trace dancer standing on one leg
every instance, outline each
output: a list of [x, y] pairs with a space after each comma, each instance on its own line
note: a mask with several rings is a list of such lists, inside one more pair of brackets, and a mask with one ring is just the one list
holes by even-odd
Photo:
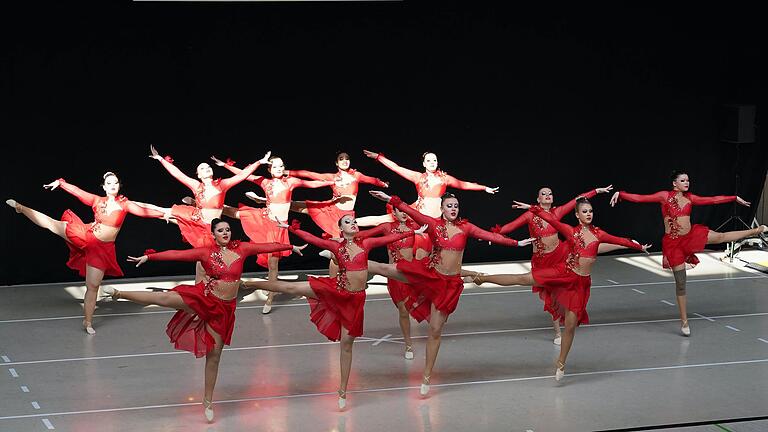
[[[463, 255], [467, 240], [472, 237], [507, 246], [524, 246], [530, 244], [534, 239], [518, 241], [499, 234], [483, 230], [464, 219], [459, 219], [459, 201], [452, 193], [443, 194], [441, 207], [442, 215], [438, 218], [427, 216], [403, 202], [396, 196], [390, 196], [380, 191], [372, 191], [371, 195], [390, 204], [410, 216], [416, 223], [428, 225], [428, 233], [433, 245], [429, 262], [425, 265], [420, 260], [401, 261], [396, 264], [397, 273], [403, 276], [412, 288], [413, 297], [407, 301], [410, 314], [418, 321], [429, 320], [429, 333], [426, 350], [426, 360], [420, 392], [423, 397], [428, 393], [430, 380], [440, 345], [442, 328], [449, 315], [455, 311], [464, 286], [460, 275]], [[376, 268], [377, 273], [390, 277]]]
[[[277, 226], [276, 222], [285, 223], [288, 218], [293, 190], [300, 187], [311, 188], [330, 187], [334, 185], [334, 181], [310, 181], [288, 176], [285, 171], [284, 161], [279, 157], [273, 156], [268, 161], [271, 178], [255, 175], [247, 176], [248, 180], [258, 185], [264, 190], [267, 201], [265, 208], [255, 208], [242, 205], [237, 212], [237, 216], [241, 221], [245, 234], [254, 242], [273, 242], [288, 243], [288, 233]], [[281, 253], [263, 254], [258, 255], [257, 260], [258, 264], [268, 269], [268, 280], [276, 280], [278, 275], [280, 258], [288, 256], [291, 252], [279, 252]], [[272, 303], [275, 293], [269, 293], [262, 311], [263, 315], [269, 313], [272, 308]], [[223, 167], [235, 173], [241, 173], [240, 169], [231, 164], [224, 163]]]
[[113, 172], [108, 172], [103, 175], [102, 187], [106, 195], [98, 196], [87, 192], [67, 182], [62, 178], [45, 185], [46, 189], [54, 190], [58, 187], [78, 198], [82, 203], [91, 207], [94, 215], [94, 222], [86, 225], [72, 210], [66, 210], [59, 221], [31, 208], [22, 205], [11, 199], [7, 200], [7, 204], [39, 226], [47, 229], [65, 240], [70, 251], [70, 255], [67, 265], [78, 272], [81, 277], [85, 277], [86, 291], [84, 298], [84, 317], [83, 326], [86, 332], [91, 335], [96, 334], [92, 324], [100, 285], [105, 275], [122, 277], [123, 273], [116, 260], [114, 244], [126, 215], [130, 213], [141, 217], [168, 218], [169, 214], [143, 207], [119, 194], [120, 184], [118, 177]]
[[[499, 228], [498, 225], [490, 230], [506, 235], [527, 224], [530, 235], [534, 239], [531, 263], [532, 268], [540, 267], [544, 268], [553, 266], [562, 262], [567, 254], [567, 245], [560, 241], [557, 230], [540, 217], [536, 216], [530, 211], [526, 211], [516, 219]], [[561, 206], [553, 207], [553, 194], [551, 189], [543, 186], [538, 193], [536, 206], [547, 212], [551, 213], [555, 219], [560, 220], [567, 214], [574, 210], [577, 197]], [[594, 189], [578, 196], [590, 199], [599, 193], [608, 193], [612, 188], [612, 184], [606, 187]], [[561, 333], [559, 320], [553, 320], [554, 337], [553, 342], [556, 346], [561, 344]], [[528, 210], [531, 206], [514, 200], [515, 204], [511, 207]]]
[[[418, 198], [412, 206], [425, 215], [435, 218], [441, 217], [441, 198], [445, 193], [448, 187], [465, 190], [484, 191], [494, 195], [500, 188], [496, 187], [490, 187], [476, 183], [459, 180], [439, 169], [436, 153], [427, 152], [422, 155], [425, 171], [422, 173], [401, 167], [394, 162], [385, 157], [383, 153], [378, 153], [364, 150], [365, 155], [378, 161], [388, 168], [407, 180], [413, 182], [416, 187]], [[391, 214], [381, 216], [369, 216], [358, 219], [362, 226], [373, 226], [393, 221]]]
[[478, 275], [465, 278], [479, 285], [488, 282], [506, 286], [513, 285], [530, 285], [544, 302], [544, 309], [552, 314], [553, 319], [558, 320], [564, 327], [559, 357], [556, 364], [555, 379], [559, 382], [563, 377], [567, 357], [573, 342], [576, 327], [583, 323], [588, 325], [589, 319], [586, 309], [590, 294], [591, 282], [591, 268], [595, 261], [597, 254], [609, 250], [600, 248], [604, 243], [614, 245], [609, 249], [628, 248], [645, 251], [652, 245], [642, 245], [631, 239], [612, 236], [599, 228], [592, 225], [593, 217], [593, 208], [586, 198], [578, 198], [576, 206], [576, 216], [579, 222], [577, 226], [572, 227], [557, 220], [554, 215], [536, 206], [530, 208], [531, 212], [551, 225], [568, 240], [568, 254], [560, 264], [543, 268], [537, 267], [527, 274], [491, 275]]
[[[194, 247], [205, 247], [213, 244], [210, 223], [213, 219], [221, 217], [226, 193], [229, 189], [242, 182], [257, 168], [268, 160], [270, 153], [268, 152], [262, 159], [247, 166], [244, 170], [229, 178], [221, 179], [213, 179], [213, 171], [208, 163], [200, 163], [197, 168], [198, 181], [186, 175], [173, 164], [173, 160], [170, 156], [162, 157], [152, 145], [150, 158], [157, 159], [170, 174], [194, 193], [195, 201], [194, 206], [186, 205], [174, 205], [171, 209], [171, 213], [174, 217], [184, 240]], [[196, 282], [200, 282], [204, 275], [204, 270], [199, 262], [196, 266]], [[150, 207], [159, 210], [166, 210], [160, 208]]]
[[378, 237], [361, 239], [356, 237], [359, 230], [355, 219], [349, 215], [344, 215], [338, 223], [343, 238], [341, 242], [319, 238], [300, 229], [298, 221], [294, 220], [291, 226], [281, 223], [279, 227], [288, 229], [303, 240], [320, 248], [330, 250], [338, 260], [339, 270], [337, 277], [316, 277], [310, 276], [307, 282], [287, 282], [276, 280], [246, 282], [245, 287], [284, 293], [294, 296], [303, 296], [307, 298], [311, 309], [310, 318], [320, 332], [332, 341], [340, 341], [340, 366], [339, 409], [346, 407], [346, 392], [352, 361], [352, 349], [355, 338], [363, 334], [363, 317], [368, 275], [368, 254], [371, 249], [404, 239], [424, 231], [426, 226], [416, 231], [411, 230]]
[[744, 207], [751, 204], [738, 196], [724, 196], [702, 197], [689, 193], [690, 181], [687, 172], [674, 170], [671, 175], [672, 190], [659, 192], [649, 195], [641, 195], [618, 191], [612, 197], [610, 203], [612, 207], [621, 199], [632, 202], [653, 202], [661, 204], [662, 215], [664, 219], [665, 233], [662, 241], [663, 267], [672, 269], [676, 285], [676, 297], [681, 320], [681, 333], [685, 336], [690, 336], [690, 329], [687, 318], [687, 307], [686, 284], [687, 277], [686, 268], [693, 268], [699, 261], [694, 253], [702, 251], [707, 244], [727, 243], [765, 232], [768, 228], [764, 224], [755, 229], [720, 233], [711, 230], [706, 226], [698, 224], [691, 225], [690, 217], [692, 206], [729, 203], [735, 201]]
[[231, 230], [228, 222], [216, 218], [211, 223], [214, 245], [185, 250], [173, 250], [158, 252], [149, 250], [141, 257], [128, 257], [129, 261], [137, 263], [137, 267], [148, 261], [169, 261], [202, 262], [208, 280], [198, 282], [194, 285], [180, 285], [167, 292], [147, 292], [119, 291], [111, 287], [105, 287], [104, 291], [114, 299], [124, 299], [140, 304], [162, 306], [177, 309], [176, 313], [168, 323], [166, 332], [176, 349], [190, 351], [197, 357], [206, 356], [205, 375], [205, 385], [203, 402], [205, 415], [210, 423], [214, 416], [212, 404], [213, 393], [217, 378], [219, 364], [223, 346], [230, 344], [235, 322], [236, 299], [245, 258], [260, 253], [289, 250], [299, 253], [306, 245], [299, 247], [279, 243], [261, 244], [231, 240]]

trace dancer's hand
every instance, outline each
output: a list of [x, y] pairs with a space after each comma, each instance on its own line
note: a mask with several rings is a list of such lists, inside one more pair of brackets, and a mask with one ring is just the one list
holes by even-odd
[[156, 160], [161, 160], [162, 158], [159, 154], [155, 147], [152, 145], [150, 145], [150, 148], [151, 154], [149, 157]]
[[518, 241], [518, 247], [523, 247], [528, 245], [532, 243], [535, 239], [533, 238], [529, 238], [522, 240]]
[[185, 204], [188, 205], [194, 205], [195, 203], [195, 202], [194, 198], [188, 196], [184, 196], [181, 201]]
[[595, 190], [597, 194], [610, 192], [613, 188], [613, 187], [614, 186], [610, 185], [602, 188], [596, 188]]
[[751, 203], [738, 196], [736, 198], [736, 202], [741, 205], [743, 206], [750, 207], [750, 205]]
[[428, 224], [424, 224], [418, 229], [414, 231], [414, 234], [423, 235], [426, 230], [427, 230], [429, 226]]
[[486, 193], [493, 194], [497, 193], [499, 189], [499, 187], [486, 187], [485, 190]]
[[148, 261], [148, 259], [147, 255], [143, 255], [140, 257], [136, 257], [128, 256], [127, 262], [128, 261], [137, 263], [135, 267], [138, 267]]
[[610, 200], [610, 204], [612, 207], [615, 206], [619, 199], [620, 191], [619, 193], [618, 191], [614, 193]]
[[169, 208], [169, 209], [164, 210], [162, 219], [166, 221], [166, 223], [169, 223], [171, 220], [176, 218], [172, 215], [172, 209]]
[[263, 158], [258, 161], [261, 164], [271, 164], [271, 162], [269, 160], [269, 159], [271, 155], [271, 151], [268, 151], [263, 157]]
[[363, 151], [365, 155], [366, 156], [373, 159], [377, 159], [379, 155], [379, 153], [374, 152], [366, 150], [363, 150]]
[[293, 245], [292, 248], [292, 252], [298, 254], [299, 256], [303, 256], [302, 250], [307, 247], [307, 244], [302, 245], [304, 246], [297, 246]]
[[250, 199], [256, 202], [261, 203], [266, 203], [267, 199], [258, 195], [254, 192], [246, 192], [245, 195]]
[[530, 209], [531, 205], [526, 203], [515, 201], [513, 199], [513, 203], [514, 203], [511, 207], [515, 209], [521, 209], [526, 210]]
[[391, 197], [387, 194], [381, 191], [369, 191], [369, 192], [373, 197], [385, 202], [389, 202]]
[[225, 162], [221, 160], [214, 156], [211, 156], [210, 159], [214, 161], [216, 166], [225, 166], [226, 164]]
[[385, 188], [389, 188], [389, 182], [381, 182], [383, 183], [383, 187]]
[[56, 188], [60, 186], [60, 181], [58, 180], [56, 180], [48, 184], [43, 185], [43, 186], [45, 189], [49, 189], [52, 191], [56, 189]]
[[289, 225], [284, 222], [280, 221], [275, 221], [276, 225], [280, 228], [287, 229], [289, 228]]

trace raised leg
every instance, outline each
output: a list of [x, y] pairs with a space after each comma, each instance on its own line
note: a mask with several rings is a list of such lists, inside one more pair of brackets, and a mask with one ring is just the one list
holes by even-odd
[[63, 221], [52, 218], [43, 213], [22, 205], [13, 200], [7, 200], [6, 203], [11, 206], [14, 207], [17, 213], [21, 213], [37, 225], [52, 232], [67, 241], [66, 230], [67, 223]]

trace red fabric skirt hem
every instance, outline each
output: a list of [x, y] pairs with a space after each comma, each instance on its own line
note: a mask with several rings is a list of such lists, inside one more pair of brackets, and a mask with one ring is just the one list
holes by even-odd
[[355, 337], [362, 336], [363, 332], [364, 312], [364, 307], [366, 296], [365, 290], [353, 292], [337, 289], [337, 277], [317, 277], [309, 276], [308, 281], [317, 299], [307, 298], [310, 306], [310, 319], [315, 325], [320, 333], [332, 341], [339, 341], [341, 337], [341, 328], [344, 327], [349, 335]]
[[215, 340], [206, 328], [206, 324], [220, 336], [225, 345], [230, 345], [235, 322], [236, 299], [223, 300], [210, 293], [205, 293], [205, 284], [201, 282], [194, 285], [179, 285], [172, 290], [180, 295], [187, 306], [195, 312], [191, 314], [181, 310], [176, 312], [167, 325], [166, 332], [176, 349], [189, 351], [199, 358], [205, 356], [215, 348]]
[[120, 277], [124, 275], [117, 261], [114, 242], [104, 242], [95, 237], [89, 224], [84, 224], [76, 214], [70, 210], [66, 210], [61, 217], [62, 221], [67, 222], [65, 233], [70, 254], [66, 264], [70, 268], [77, 271], [81, 277], [86, 277], [86, 265], [102, 270], [105, 275]]

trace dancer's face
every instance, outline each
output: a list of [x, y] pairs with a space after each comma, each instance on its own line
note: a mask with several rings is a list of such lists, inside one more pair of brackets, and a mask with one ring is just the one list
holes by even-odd
[[586, 225], [591, 224], [593, 220], [593, 209], [591, 204], [584, 203], [577, 205], [576, 216], [580, 223]]
[[455, 198], [447, 198], [442, 201], [441, 209], [443, 217], [447, 220], [452, 222], [458, 217], [459, 211], [459, 201]]
[[340, 153], [337, 158], [336, 162], [336, 166], [341, 170], [345, 170], [349, 169], [350, 165], [350, 158], [348, 154], [346, 153]]
[[115, 196], [119, 193], [120, 185], [118, 178], [114, 175], [108, 175], [104, 180], [103, 188], [106, 194], [111, 196]]
[[433, 153], [427, 153], [424, 157], [423, 164], [424, 168], [429, 172], [433, 172], [437, 169], [438, 165], [437, 156]]
[[359, 228], [356, 221], [354, 217], [347, 215], [342, 217], [340, 225], [341, 233], [349, 235], [353, 235], [359, 232]]
[[407, 221], [408, 215], [397, 208], [393, 208], [393, 214], [396, 220], [400, 222], [405, 222]]
[[231, 238], [231, 229], [229, 223], [221, 221], [217, 223], [213, 230], [213, 233], [216, 243], [221, 246], [228, 244]]
[[553, 193], [551, 189], [545, 187], [540, 189], [538, 194], [537, 201], [540, 205], [543, 204], [550, 204], [550, 206], [553, 202]]
[[687, 174], [679, 174], [672, 184], [674, 189], [678, 191], [684, 192], [688, 191], [690, 186], [690, 182], [689, 178]]
[[271, 160], [270, 173], [273, 177], [278, 178], [284, 176], [284, 164], [281, 158], [275, 158]]
[[197, 170], [197, 175], [199, 179], [201, 179], [212, 178], [213, 174], [213, 171], [210, 165], [206, 163], [202, 163], [198, 165]]

